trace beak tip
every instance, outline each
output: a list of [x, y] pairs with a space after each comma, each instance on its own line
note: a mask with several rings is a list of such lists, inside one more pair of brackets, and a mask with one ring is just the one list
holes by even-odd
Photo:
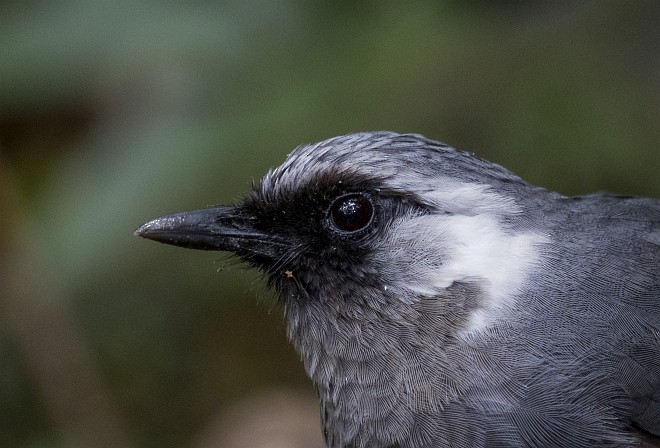
[[132, 234], [139, 237], [148, 238], [150, 232], [154, 230], [155, 226], [162, 230], [162, 225], [158, 227], [159, 221], [158, 219], [149, 221], [139, 226]]
[[190, 238], [198, 229], [199, 224], [194, 220], [189, 219], [190, 212], [183, 212], [159, 217], [151, 220], [139, 226], [133, 233], [133, 235], [143, 238], [163, 243], [175, 245], [182, 245], [183, 241], [187, 243]]
[[[133, 235], [157, 242], [191, 249], [212, 250], [224, 250], [235, 251], [239, 245], [237, 241], [247, 238], [254, 233], [252, 228], [239, 229], [233, 221], [235, 213], [233, 207], [223, 206], [217, 206], [212, 208], [176, 213], [155, 218], [142, 224], [134, 230]], [[229, 221], [228, 225], [223, 221]]]

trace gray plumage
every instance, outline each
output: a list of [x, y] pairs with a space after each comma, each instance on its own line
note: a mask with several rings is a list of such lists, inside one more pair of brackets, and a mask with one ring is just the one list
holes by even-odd
[[288, 324], [288, 334], [318, 390], [324, 434], [329, 448], [516, 447], [660, 446], [660, 200], [604, 194], [568, 197], [531, 185], [499, 166], [418, 135], [375, 132], [352, 134], [296, 149], [280, 167], [269, 172], [240, 204], [166, 216], [144, 224], [136, 234], [163, 242], [193, 248], [232, 251], [262, 270], [279, 294]]

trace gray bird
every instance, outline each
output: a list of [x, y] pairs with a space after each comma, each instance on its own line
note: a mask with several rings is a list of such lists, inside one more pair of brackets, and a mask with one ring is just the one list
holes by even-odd
[[621, 447], [660, 446], [660, 200], [602, 194], [568, 197], [531, 185], [502, 167], [422, 136], [380, 132], [350, 134], [295, 149], [281, 166], [269, 172], [237, 206], [221, 206], [160, 217], [141, 226], [135, 234], [156, 241], [194, 249], [231, 251], [262, 271], [279, 295], [288, 324], [288, 333], [318, 391], [325, 440], [329, 448], [516, 447]]

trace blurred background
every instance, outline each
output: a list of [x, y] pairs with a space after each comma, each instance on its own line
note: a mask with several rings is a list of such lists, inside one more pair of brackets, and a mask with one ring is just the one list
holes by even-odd
[[163, 214], [237, 200], [268, 168], [279, 164], [294, 146], [353, 131], [382, 129], [421, 133], [504, 165], [530, 181], [568, 195], [599, 190], [660, 197], [660, 1], [556, 1], [314, 2], [291, 0], [210, 2], [62, 0], [0, 3], [0, 447], [321, 447], [315, 392], [287, 341], [280, 309], [257, 275], [218, 253], [187, 251], [134, 238], [131, 232], [144, 221]]

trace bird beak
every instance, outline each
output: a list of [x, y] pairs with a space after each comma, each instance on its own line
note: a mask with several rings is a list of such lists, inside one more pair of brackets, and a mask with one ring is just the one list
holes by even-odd
[[257, 257], [275, 260], [279, 258], [288, 245], [274, 237], [262, 231], [255, 229], [256, 218], [248, 216], [238, 208], [227, 206], [218, 206], [212, 208], [183, 212], [160, 217], [145, 223], [134, 232], [135, 235], [163, 243], [187, 248], [205, 250], [230, 251], [249, 258]]

